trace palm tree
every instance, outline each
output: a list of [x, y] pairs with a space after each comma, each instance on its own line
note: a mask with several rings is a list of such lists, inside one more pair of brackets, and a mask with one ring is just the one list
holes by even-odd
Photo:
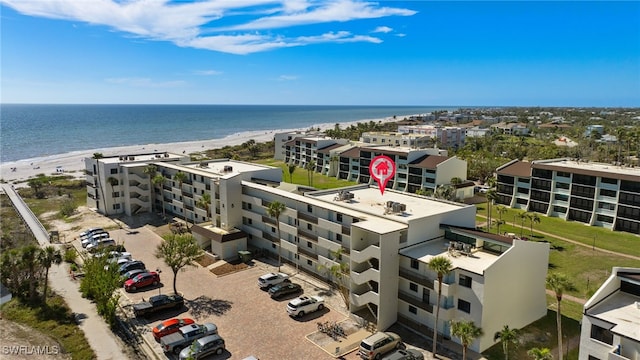
[[531, 237], [533, 237], [533, 223], [539, 223], [541, 222], [541, 218], [539, 217], [537, 213], [531, 213], [533, 214], [528, 214], [527, 217], [529, 219], [530, 223], [530, 227]]
[[[182, 194], [182, 186], [183, 182], [187, 179], [187, 174], [181, 171], [179, 171], [174, 175], [173, 179], [179, 182], [179, 186], [181, 194]], [[186, 209], [184, 206], [184, 202], [183, 205], [183, 209], [184, 221], [188, 228], [188, 223], [186, 213]]]
[[535, 360], [552, 360], [553, 356], [550, 349], [546, 348], [533, 348], [528, 351], [527, 350], [527, 354]]
[[432, 196], [433, 194], [433, 190], [424, 188], [421, 188], [415, 191], [416, 195], [427, 196]]
[[487, 222], [488, 226], [487, 232], [491, 231], [490, 230], [491, 225], [492, 221], [492, 210], [493, 202], [498, 199], [497, 193], [495, 189], [489, 189], [486, 193], [487, 204], [488, 220]]
[[334, 280], [343, 299], [345, 305], [349, 306], [349, 296], [348, 277], [350, 272], [349, 263], [340, 261], [342, 260], [343, 248], [341, 247], [334, 251], [329, 251], [330, 256], [337, 264], [332, 266], [320, 265], [318, 267], [319, 270], [323, 270], [328, 272], [332, 280]]
[[307, 170], [308, 174], [308, 176], [309, 186], [313, 186], [313, 179], [314, 175], [313, 173], [315, 170], [315, 161], [312, 160], [306, 164], [305, 169]]
[[154, 198], [153, 183], [153, 179], [156, 175], [157, 171], [157, 166], [152, 164], [148, 164], [143, 170], [144, 174], [148, 175], [149, 181], [150, 190], [151, 206], [151, 213], [154, 213]]
[[456, 194], [455, 188], [453, 186], [449, 185], [442, 184], [437, 187], [434, 194], [435, 197], [441, 199], [448, 200], [450, 201], [454, 199]]
[[293, 183], [292, 176], [296, 168], [296, 165], [292, 162], [287, 165], [288, 172], [290, 176], [290, 183]]
[[573, 284], [566, 275], [558, 273], [551, 273], [547, 275], [546, 281], [547, 287], [554, 291], [556, 297], [557, 303], [557, 311], [556, 315], [557, 329], [558, 342], [559, 356], [559, 360], [562, 360], [563, 356], [562, 331], [561, 322], [561, 303], [564, 292], [573, 290], [575, 288]]
[[456, 186], [454, 185], [458, 185], [462, 183], [462, 179], [458, 177], [453, 177], [452, 179], [451, 177], [450, 184]]
[[285, 204], [275, 201], [270, 203], [267, 209], [269, 216], [275, 219], [278, 238], [278, 271], [280, 271], [281, 261], [281, 238], [280, 233], [279, 218], [282, 212], [284, 212], [286, 208]]
[[53, 264], [60, 264], [63, 260], [61, 252], [53, 246], [46, 246], [39, 254], [39, 261], [41, 265], [45, 268], [45, 278], [43, 296], [43, 303], [46, 304], [47, 293], [48, 285], [48, 274], [50, 269]]
[[517, 344], [518, 340], [518, 329], [511, 329], [508, 325], [504, 325], [502, 330], [494, 334], [494, 341], [501, 340], [503, 348], [503, 352], [505, 356], [505, 360], [508, 360], [509, 350], [509, 343]]
[[483, 335], [483, 330], [475, 325], [472, 321], [455, 321], [451, 320], [451, 333], [460, 339], [463, 349], [462, 360], [466, 360], [466, 352], [469, 345], [477, 338]]
[[210, 211], [211, 197], [209, 193], [205, 193], [201, 195], [200, 199], [196, 202], [196, 206], [202, 209], [205, 209], [207, 218], [211, 217], [210, 216]]
[[162, 204], [163, 218], [167, 215], [165, 213], [164, 198], [164, 192], [162, 186], [164, 184], [165, 178], [161, 174], [157, 174], [151, 180], [153, 185], [156, 186], [160, 185]]
[[518, 216], [520, 218], [521, 224], [521, 228], [520, 237], [524, 236], [523, 235], [524, 222], [528, 219], [528, 213], [527, 211], [523, 211], [519, 213]]
[[493, 220], [494, 226], [495, 224], [497, 229], [496, 232], [498, 234], [500, 234], [500, 227], [505, 224], [505, 221], [501, 219], [496, 219], [498, 220]]
[[503, 214], [507, 212], [507, 208], [506, 207], [502, 205], [498, 205], [495, 209], [499, 216], [499, 219], [502, 220], [503, 220]]
[[434, 325], [433, 340], [433, 349], [432, 351], [434, 358], [436, 353], [438, 320], [441, 300], [442, 284], [444, 275], [445, 275], [452, 271], [453, 267], [451, 261], [447, 258], [443, 256], [438, 256], [431, 259], [428, 264], [429, 269], [437, 273], [438, 283], [437, 303], [435, 321]]

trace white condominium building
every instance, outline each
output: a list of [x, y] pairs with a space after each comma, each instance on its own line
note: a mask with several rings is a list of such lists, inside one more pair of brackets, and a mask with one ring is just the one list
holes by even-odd
[[579, 356], [579, 360], [640, 360], [640, 268], [632, 268], [614, 267], [611, 275], [589, 300], [585, 303], [584, 307], [581, 330]]
[[[96, 164], [101, 173], [88, 173], [98, 188], [106, 185], [105, 198], [97, 207], [104, 212], [104, 204], [121, 204], [117, 212], [130, 215], [147, 209], [172, 214], [193, 224], [190, 229], [200, 244], [226, 259], [246, 250], [260, 252], [287, 262], [301, 270], [332, 281], [327, 269], [340, 264], [346, 265], [347, 269], [344, 285], [348, 292], [347, 300], [350, 312], [372, 322], [381, 331], [399, 321], [421, 332], [436, 325], [440, 333], [457, 341], [449, 332], [449, 320], [472, 319], [487, 334], [475, 341], [471, 349], [480, 352], [494, 344], [492, 335], [505, 325], [520, 328], [546, 315], [545, 279], [547, 270], [549, 247], [547, 243], [521, 241], [475, 230], [476, 206], [443, 201], [388, 189], [383, 196], [377, 187], [363, 184], [346, 188], [306, 192], [284, 190], [289, 184], [281, 184], [283, 169], [235, 161], [221, 160], [188, 163], [184, 157], [169, 154], [160, 158], [134, 155], [139, 161], [111, 158], [86, 160], [88, 169]], [[444, 278], [439, 324], [434, 321], [435, 308], [438, 301], [436, 274], [428, 268], [428, 262], [437, 255], [451, 259], [452, 271]], [[145, 198], [136, 197], [136, 203], [120, 199], [149, 183]], [[268, 209], [273, 202], [284, 204], [285, 208], [277, 220], [270, 216]], [[106, 177], [118, 178], [119, 182], [113, 190]], [[204, 194], [209, 194], [210, 203], [202, 207]], [[89, 207], [98, 204], [92, 196], [88, 196]], [[110, 215], [115, 209], [109, 205]]]

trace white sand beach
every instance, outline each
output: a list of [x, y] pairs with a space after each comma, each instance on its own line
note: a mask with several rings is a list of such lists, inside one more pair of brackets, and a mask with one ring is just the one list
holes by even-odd
[[[148, 152], [169, 152], [179, 154], [183, 153], [187, 154], [241, 144], [252, 139], [259, 143], [271, 141], [276, 133], [288, 131], [299, 131], [311, 128], [319, 128], [325, 130], [333, 128], [336, 124], [317, 124], [304, 129], [284, 129], [265, 131], [243, 132], [219, 139], [159, 144], [149, 144], [86, 150], [3, 163], [0, 166], [0, 177], [4, 182], [14, 184], [15, 188], [27, 187], [27, 180], [40, 174], [50, 175], [63, 173], [79, 179], [84, 179], [84, 158], [92, 157], [94, 153], [101, 153], [105, 156], [133, 154]], [[362, 120], [340, 124], [342, 129], [354, 124], [372, 121], [391, 122], [404, 118], [399, 115], [396, 120], [392, 117], [381, 119]]]

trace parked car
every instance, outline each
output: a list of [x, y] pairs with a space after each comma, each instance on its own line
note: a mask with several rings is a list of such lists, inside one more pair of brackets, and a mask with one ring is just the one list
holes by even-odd
[[182, 326], [190, 325], [195, 323], [193, 319], [189, 318], [175, 318], [163, 321], [159, 324], [153, 328], [153, 335], [157, 342], [164, 336], [177, 332]]
[[89, 245], [94, 243], [97, 239], [103, 238], [107, 238], [109, 237], [109, 233], [103, 230], [99, 230], [93, 233], [92, 233], [85, 237], [81, 237], [81, 244], [83, 248], [85, 248]]
[[122, 274], [122, 279], [123, 283], [127, 280], [132, 279], [139, 274], [149, 272], [147, 269], [134, 269], [129, 271], [127, 271], [123, 276]]
[[184, 299], [181, 295], [174, 294], [168, 295], [163, 294], [150, 297], [148, 301], [143, 301], [139, 303], [133, 305], [133, 310], [136, 317], [144, 316], [167, 309], [174, 308], [180, 308], [184, 306]]
[[104, 249], [113, 246], [117, 245], [116, 244], [115, 240], [110, 238], [109, 238], [97, 240], [93, 243], [88, 245], [85, 249], [90, 252], [95, 252], [101, 249]]
[[118, 269], [123, 265], [130, 262], [134, 261], [135, 260], [125, 258], [122, 258], [118, 259], [111, 259], [107, 260], [107, 265], [104, 266], [105, 270], [106, 270], [111, 266], [113, 266], [117, 268]]
[[273, 286], [269, 289], [269, 293], [272, 298], [276, 298], [284, 296], [289, 294], [298, 293], [302, 292], [302, 288], [299, 284], [287, 282]]
[[160, 275], [156, 272], [148, 272], [142, 273], [137, 275], [133, 278], [125, 281], [124, 285], [125, 291], [130, 292], [148, 286], [157, 286], [160, 282]]
[[120, 266], [119, 271], [120, 274], [122, 275], [131, 270], [138, 269], [144, 269], [146, 268], [145, 264], [142, 261], [136, 260], [124, 264]]
[[201, 325], [193, 324], [181, 327], [177, 332], [168, 335], [161, 338], [161, 346], [165, 352], [172, 352], [178, 355], [182, 349], [191, 345], [194, 341], [209, 335], [213, 335], [219, 333], [216, 325], [212, 323], [206, 323]]
[[79, 234], [81, 239], [84, 238], [88, 237], [93, 234], [99, 232], [104, 232], [104, 229], [97, 227], [93, 227], [95, 228], [90, 228]]
[[219, 355], [223, 353], [225, 349], [225, 341], [217, 334], [213, 335], [209, 335], [194, 341], [192, 345], [183, 349], [179, 355], [179, 360], [185, 360], [189, 359], [198, 360], [208, 356], [208, 355], [215, 354]]
[[402, 344], [400, 336], [391, 332], [378, 332], [362, 340], [359, 348], [358, 353], [362, 358], [367, 360], [380, 359], [385, 354], [395, 349], [399, 349]]
[[309, 313], [321, 310], [324, 308], [324, 298], [317, 296], [301, 296], [297, 298], [290, 301], [287, 306], [287, 311], [290, 316], [295, 316], [299, 317], [303, 316], [307, 313]]
[[264, 289], [268, 289], [273, 286], [289, 280], [289, 275], [284, 273], [268, 273], [259, 277], [258, 282], [259, 287]]
[[398, 349], [388, 354], [381, 359], [384, 360], [424, 360], [424, 355], [420, 351], [413, 349]]

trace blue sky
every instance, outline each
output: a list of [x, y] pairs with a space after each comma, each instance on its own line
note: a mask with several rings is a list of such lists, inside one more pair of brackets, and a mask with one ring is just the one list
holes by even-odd
[[640, 2], [487, 2], [316, 0], [208, 0], [193, 1], [131, 0], [1, 0], [1, 103], [271, 104], [489, 106], [640, 106]]

